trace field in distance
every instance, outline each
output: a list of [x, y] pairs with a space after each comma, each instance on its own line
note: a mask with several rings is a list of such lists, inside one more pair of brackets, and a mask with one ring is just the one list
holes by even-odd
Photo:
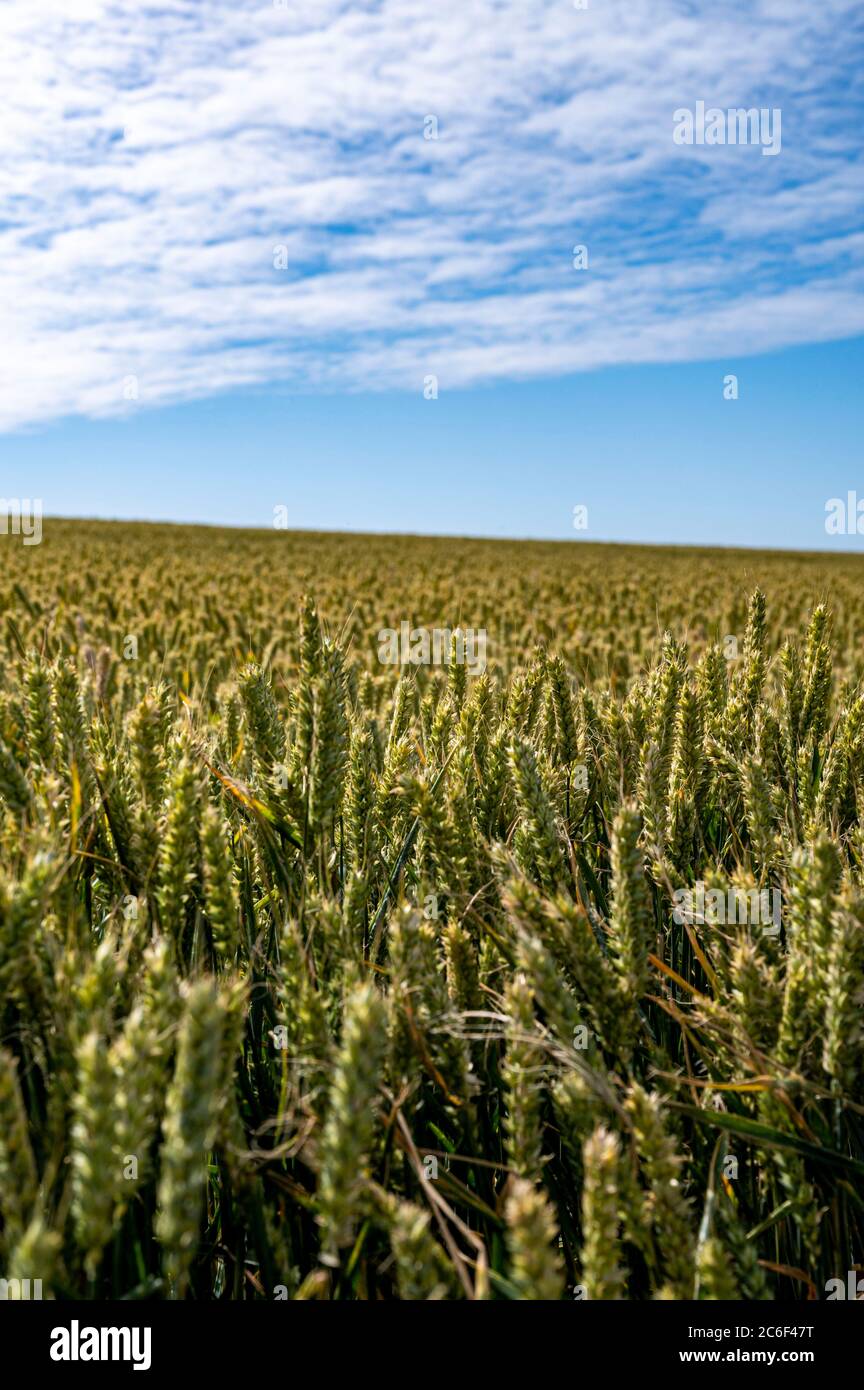
[[0, 535], [0, 1276], [10, 1297], [39, 1280], [43, 1297], [249, 1299], [802, 1299], [846, 1297], [862, 1254], [864, 913], [864, 707], [861, 634], [864, 557], [245, 530], [46, 519], [40, 545]]

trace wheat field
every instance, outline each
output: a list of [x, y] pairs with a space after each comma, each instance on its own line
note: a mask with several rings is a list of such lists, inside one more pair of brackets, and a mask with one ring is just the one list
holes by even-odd
[[[862, 1263], [864, 1148], [864, 840], [858, 812], [864, 792], [864, 561], [857, 557], [232, 530], [49, 520], [40, 546], [0, 536], [0, 1263], [5, 1280], [41, 1280], [45, 1297], [104, 1299], [779, 1299], [823, 1298]], [[405, 624], [419, 663], [384, 660], [385, 638]], [[420, 637], [444, 633], [444, 660], [430, 659]], [[465, 633], [483, 633], [482, 659], [466, 660]]]

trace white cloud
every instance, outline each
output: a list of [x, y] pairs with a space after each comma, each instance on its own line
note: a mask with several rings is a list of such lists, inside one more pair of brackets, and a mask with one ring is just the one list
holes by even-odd
[[[754, 0], [700, 8], [680, 0], [593, 0], [580, 12], [566, 0], [295, 0], [287, 7], [249, 1], [7, 0], [0, 8], [0, 78], [5, 101], [0, 133], [0, 429], [29, 425], [68, 413], [122, 411], [124, 378], [139, 378], [140, 407], [268, 381], [291, 388], [418, 389], [430, 370], [446, 388], [499, 377], [586, 370], [600, 365], [742, 354], [864, 331], [864, 245], [860, 236], [862, 172], [856, 149], [861, 113], [849, 96], [855, 0]], [[783, 151], [769, 160], [756, 149], [673, 145], [672, 112], [701, 100], [709, 105], [782, 107]], [[575, 243], [589, 245], [589, 269], [571, 268]], [[423, 140], [424, 118], [437, 117], [439, 140]], [[287, 270], [274, 269], [275, 247], [285, 247]]]

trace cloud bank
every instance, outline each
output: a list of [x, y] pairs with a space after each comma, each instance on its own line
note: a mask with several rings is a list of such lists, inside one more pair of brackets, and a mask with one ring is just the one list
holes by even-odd
[[[713, 6], [681, 0], [589, 0], [585, 10], [566, 0], [293, 0], [285, 5], [237, 0], [164, 0], [157, 4], [80, 0], [7, 0], [0, 8], [0, 321], [0, 428], [8, 430], [71, 414], [101, 415], [256, 385], [285, 390], [422, 390], [425, 377], [435, 374], [441, 390], [494, 380], [587, 370], [605, 365], [730, 357], [864, 332], [860, 54], [863, 17], [857, 0], [757, 0]], [[757, 146], [676, 145], [672, 113], [701, 101], [712, 107], [781, 108], [782, 150], [765, 159]], [[574, 268], [575, 246], [587, 247], [587, 266]]]

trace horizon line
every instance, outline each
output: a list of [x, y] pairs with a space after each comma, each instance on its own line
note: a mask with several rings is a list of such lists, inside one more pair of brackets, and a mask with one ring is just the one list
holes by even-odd
[[198, 520], [158, 519], [136, 517], [74, 516], [43, 514], [42, 522], [90, 523], [108, 526], [127, 525], [252, 532], [258, 535], [276, 534], [286, 536], [338, 536], [412, 539], [477, 541], [493, 544], [501, 544], [600, 547], [618, 546], [624, 548], [737, 552], [819, 558], [864, 557], [864, 548], [824, 550], [792, 546], [758, 546], [732, 542], [725, 544], [691, 541], [687, 542], [658, 540], [654, 541], [598, 538], [589, 540], [566, 537], [504, 536], [449, 532], [431, 532], [310, 527], [285, 528], [252, 524], [244, 522], [211, 522]]

